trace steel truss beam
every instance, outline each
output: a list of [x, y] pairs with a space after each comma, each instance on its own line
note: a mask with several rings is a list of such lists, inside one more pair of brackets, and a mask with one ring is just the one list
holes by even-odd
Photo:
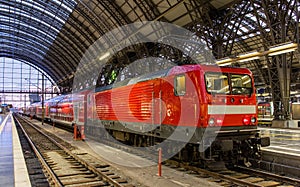
[[[299, 6], [299, 2], [293, 0], [285, 1], [278, 1], [266, 0], [258, 1], [252, 0], [250, 1], [255, 12], [261, 12], [265, 14], [265, 19], [257, 14], [256, 13], [256, 17], [261, 24], [257, 24], [260, 29], [264, 48], [267, 49], [274, 45], [280, 44], [289, 41], [296, 42], [296, 37], [289, 35], [289, 31], [295, 34], [295, 30], [298, 26], [297, 23], [293, 22], [291, 16], [299, 14], [297, 7]], [[272, 97], [274, 105], [274, 119], [281, 119], [285, 120], [290, 118], [290, 105], [289, 107], [290, 95], [291, 71], [292, 53], [270, 57], [266, 57], [267, 59], [269, 81], [272, 91]], [[262, 23], [266, 23], [268, 29], [263, 28]]]

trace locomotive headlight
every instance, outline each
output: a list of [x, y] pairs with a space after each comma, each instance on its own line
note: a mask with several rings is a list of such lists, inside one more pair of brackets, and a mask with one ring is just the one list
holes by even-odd
[[243, 118], [243, 124], [245, 125], [249, 125], [250, 123], [250, 119], [248, 117], [244, 117], [246, 118]]
[[255, 123], [256, 121], [256, 117], [252, 117], [251, 119], [251, 123]]
[[215, 123], [215, 122], [214, 118], [210, 118], [208, 122], [209, 126], [213, 126]]

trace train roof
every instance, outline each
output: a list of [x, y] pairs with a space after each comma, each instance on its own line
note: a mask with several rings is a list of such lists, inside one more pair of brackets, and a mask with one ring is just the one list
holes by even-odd
[[213, 71], [220, 72], [226, 72], [237, 73], [241, 73], [252, 74], [252, 73], [249, 69], [245, 68], [236, 67], [222, 66], [222, 67], [217, 65], [211, 64], [197, 64], [193, 65], [188, 65], [176, 66], [172, 67], [168, 74], [169, 75], [173, 74], [177, 74], [184, 73], [192, 71], [199, 70], [203, 72]]
[[172, 68], [168, 68], [168, 69], [161, 70], [159, 71], [146, 74], [140, 76], [135, 78], [130, 79], [128, 83], [128, 85], [134, 84], [136, 83], [145, 81], [154, 79], [159, 78], [161, 78], [167, 76], [169, 72]]
[[194, 65], [189, 65], [175, 66], [162, 70], [142, 75], [137, 77], [125, 79], [125, 80], [117, 82], [111, 85], [96, 88], [95, 91], [97, 92], [107, 90], [118, 87], [135, 84], [139, 82], [143, 82], [149, 80], [166, 77], [166, 76], [180, 74], [197, 70], [204, 72], [210, 71], [223, 72], [241, 73], [252, 74], [250, 70], [246, 68], [230, 67], [221, 67], [216, 65], [192, 64]]

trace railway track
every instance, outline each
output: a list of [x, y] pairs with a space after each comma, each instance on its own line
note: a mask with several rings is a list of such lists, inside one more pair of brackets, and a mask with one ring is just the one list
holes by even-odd
[[185, 172], [190, 173], [198, 177], [211, 178], [210, 180], [222, 186], [236, 186], [271, 187], [285, 187], [283, 186], [290, 187], [294, 186], [296, 187], [300, 186], [300, 180], [283, 176], [278, 175], [250, 168], [239, 166], [231, 170], [225, 169], [218, 171], [211, 171], [194, 166], [189, 166], [188, 164], [182, 163], [173, 160], [169, 160], [164, 163], [168, 166]]
[[251, 168], [247, 168], [242, 166], [238, 166], [234, 169], [236, 169], [236, 171], [242, 171], [243, 173], [247, 173], [253, 175], [263, 176], [271, 180], [279, 181], [283, 184], [289, 184], [295, 186], [300, 186], [300, 180], [298, 179], [289, 177], [276, 174], [268, 172]]
[[[221, 169], [217, 171], [212, 171], [205, 169], [200, 168], [196, 166], [192, 166], [187, 163], [184, 163], [171, 159], [163, 162], [164, 165], [169, 167], [174, 168], [186, 173], [195, 175], [196, 177], [205, 178], [210, 178], [209, 180], [217, 183], [222, 186], [236, 186], [271, 187], [284, 187], [300, 186], [300, 180], [298, 179], [288, 177], [279, 175], [273, 173], [251, 168], [241, 166], [237, 166], [231, 170], [227, 169]], [[106, 141], [102, 139], [101, 142], [106, 145], [117, 148], [129, 153], [145, 158], [154, 162], [157, 162], [158, 155], [151, 152], [146, 153], [145, 151], [141, 151], [133, 147], [124, 146], [120, 144], [116, 144], [111, 141]]]
[[32, 124], [27, 120], [18, 116], [14, 116], [16, 122], [20, 127], [37, 156], [42, 165], [43, 169], [46, 173], [50, 186], [73, 186], [71, 187], [80, 186], [104, 186], [127, 187], [135, 186], [130, 184], [126, 178], [120, 176], [114, 172], [110, 165], [99, 161], [89, 154], [77, 152], [73, 153], [75, 148], [64, 142], [65, 146], [61, 145], [62, 140], [57, 141], [57, 136], [55, 139], [46, 134]]
[[37, 157], [25, 136], [24, 133], [19, 125], [16, 125], [16, 127], [19, 137], [25, 160], [29, 176], [31, 184], [32, 187], [41, 187], [39, 186], [48, 187], [49, 185], [49, 183], [43, 171], [43, 169]]
[[[164, 165], [195, 176], [196, 177], [205, 178], [209, 178], [210, 181], [217, 183], [222, 186], [252, 186], [256, 187], [257, 186], [261, 187], [270, 186], [274, 187], [278, 186], [300, 186], [300, 180], [263, 171], [239, 166], [231, 170], [226, 169], [218, 171], [211, 171], [194, 166], [192, 166], [186, 163], [179, 162], [175, 160], [168, 160], [163, 163]], [[157, 156], [150, 153], [141, 152], [139, 149], [131, 148], [127, 146], [123, 146], [119, 144], [116, 144], [110, 141], [106, 141], [102, 139], [102, 143], [106, 145], [120, 149], [126, 152], [146, 158], [152, 161], [157, 161]]]

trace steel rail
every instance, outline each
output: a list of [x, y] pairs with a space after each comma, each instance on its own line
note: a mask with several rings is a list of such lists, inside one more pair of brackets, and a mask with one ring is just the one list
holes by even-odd
[[63, 185], [58, 178], [54, 173], [53, 171], [46, 162], [45, 160], [35, 145], [31, 140], [30, 138], [21, 124], [18, 119], [14, 116], [14, 118], [17, 122], [22, 130], [26, 138], [29, 143], [35, 154], [38, 158], [44, 169], [46, 169], [47, 173], [49, 174], [50, 178], [55, 185], [56, 186], [62, 187]]
[[31, 124], [31, 122], [26, 119], [22, 119], [25, 121], [33, 128], [46, 137], [51, 141], [57, 146], [67, 153], [69, 155], [86, 167], [86, 168], [90, 170], [96, 174], [100, 175], [105, 180], [110, 183], [114, 185], [114, 187], [122, 187], [124, 186], [115, 180], [106, 175], [100, 171], [95, 167], [91, 165], [82, 159], [80, 158], [69, 150], [63, 146], [55, 140], [37, 128]]

